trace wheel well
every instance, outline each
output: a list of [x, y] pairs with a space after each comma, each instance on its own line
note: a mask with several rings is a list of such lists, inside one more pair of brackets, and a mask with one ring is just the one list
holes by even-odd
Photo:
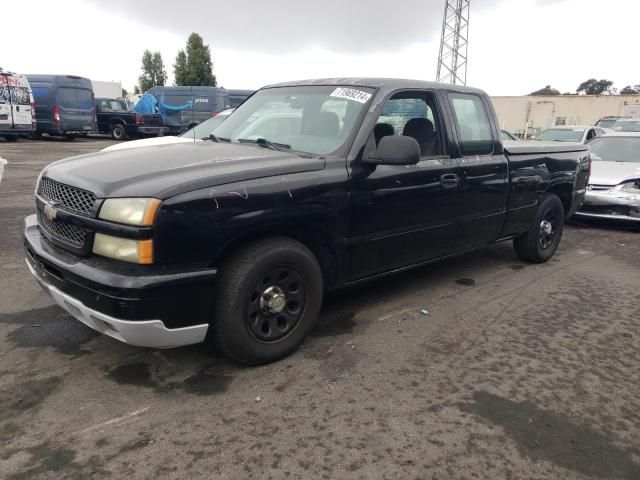
[[336, 272], [336, 264], [335, 260], [336, 256], [335, 248], [325, 235], [312, 230], [308, 227], [298, 225], [294, 226], [286, 225], [272, 226], [257, 230], [253, 230], [246, 232], [230, 241], [222, 248], [214, 262], [215, 266], [219, 264], [221, 259], [229, 256], [251, 244], [257, 241], [272, 237], [286, 237], [298, 241], [307, 247], [315, 256], [321, 268], [326, 289], [330, 289], [334, 284]]
[[560, 199], [562, 203], [564, 210], [565, 214], [569, 213], [571, 206], [573, 193], [573, 189], [571, 185], [564, 184], [560, 185], [555, 185], [550, 187], [546, 192], [557, 195]]

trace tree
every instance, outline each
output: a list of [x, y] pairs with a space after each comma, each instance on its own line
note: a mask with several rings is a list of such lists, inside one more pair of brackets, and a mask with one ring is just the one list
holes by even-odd
[[604, 93], [611, 93], [613, 82], [605, 79], [599, 80], [593, 78], [581, 83], [577, 90], [576, 90], [578, 94], [583, 93], [587, 95], [600, 95]]
[[128, 94], [128, 92], [125, 88], [121, 88], [121, 95], [124, 99]]
[[186, 53], [182, 49], [178, 52], [174, 66], [175, 85], [181, 86], [182, 85], [187, 85], [186, 81], [187, 61]]
[[139, 78], [139, 91], [144, 92], [155, 86], [165, 86], [167, 75], [160, 52], [152, 52], [148, 50], [145, 50], [142, 59], [142, 74]]
[[528, 95], [533, 96], [553, 96], [560, 95], [560, 93], [558, 90], [554, 89], [549, 85], [548, 85], [542, 89], [533, 92]]
[[181, 85], [198, 86], [217, 86], [216, 78], [213, 72], [213, 65], [209, 46], [204, 44], [202, 37], [196, 33], [192, 33], [187, 40], [186, 50], [179, 50], [174, 66], [175, 72], [175, 84], [179, 86]]
[[637, 85], [633, 86], [627, 86], [623, 88], [620, 92], [621, 95], [636, 95], [640, 94], [640, 85]]
[[141, 93], [140, 91], [140, 87], [137, 85], [135, 85], [134, 88], [134, 95], [137, 95]]

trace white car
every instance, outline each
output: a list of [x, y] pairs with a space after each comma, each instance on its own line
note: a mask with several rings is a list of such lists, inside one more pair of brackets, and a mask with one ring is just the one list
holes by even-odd
[[115, 144], [105, 148], [103, 151], [109, 151], [120, 150], [153, 146], [192, 142], [197, 141], [201, 141], [208, 138], [211, 133], [235, 110], [229, 109], [221, 112], [215, 116], [197, 125], [191, 129], [178, 136], [167, 136], [155, 137]]
[[572, 142], [585, 144], [594, 138], [595, 138], [608, 133], [612, 133], [611, 130], [599, 127], [587, 125], [567, 125], [565, 126], [556, 126], [543, 131], [535, 139], [536, 141], [555, 142]]

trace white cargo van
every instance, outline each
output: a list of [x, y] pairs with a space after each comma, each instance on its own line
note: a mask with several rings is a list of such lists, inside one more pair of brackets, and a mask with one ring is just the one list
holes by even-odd
[[26, 76], [5, 72], [0, 72], [0, 136], [2, 136], [8, 141], [16, 141], [19, 134], [29, 135], [33, 134], [35, 127], [35, 105], [30, 86]]

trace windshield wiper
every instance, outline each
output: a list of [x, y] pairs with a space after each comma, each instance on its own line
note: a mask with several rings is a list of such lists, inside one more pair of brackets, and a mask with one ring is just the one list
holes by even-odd
[[273, 150], [280, 151], [291, 150], [292, 148], [290, 145], [279, 143], [272, 142], [269, 140], [261, 137], [254, 140], [252, 139], [238, 139], [238, 143], [252, 143], [260, 146], [264, 148], [269, 148]]
[[255, 144], [261, 147], [270, 149], [278, 151], [285, 151], [289, 152], [294, 153], [304, 158], [314, 158], [314, 155], [308, 152], [300, 151], [292, 149], [291, 145], [280, 143], [273, 142], [262, 137], [254, 140], [252, 139], [238, 139], [237, 141], [240, 143], [245, 143]]
[[213, 141], [217, 143], [223, 142], [230, 143], [230, 139], [228, 138], [219, 137], [215, 136], [212, 132], [206, 137], [204, 137], [200, 140], [207, 141]]

